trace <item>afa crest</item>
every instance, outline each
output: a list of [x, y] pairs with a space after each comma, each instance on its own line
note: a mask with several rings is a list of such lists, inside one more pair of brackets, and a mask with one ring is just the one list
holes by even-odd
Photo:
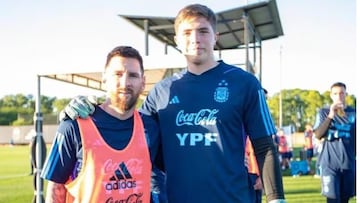
[[223, 80], [219, 83], [219, 87], [216, 88], [214, 94], [214, 100], [217, 102], [222, 103], [227, 101], [229, 96], [229, 91], [227, 85], [229, 84], [224, 80]]

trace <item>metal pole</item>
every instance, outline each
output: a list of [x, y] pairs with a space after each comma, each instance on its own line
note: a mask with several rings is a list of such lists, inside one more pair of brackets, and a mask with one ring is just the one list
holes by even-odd
[[261, 83], [262, 85], [262, 73], [263, 75], [262, 66], [262, 42], [260, 38], [259, 41], [259, 80]]
[[149, 54], [149, 22], [146, 18], [144, 21], [144, 25], [145, 39], [145, 55], [148, 56]]
[[35, 113], [34, 118], [35, 124], [36, 136], [35, 138], [36, 142], [34, 146], [36, 150], [32, 150], [33, 157], [35, 153], [35, 167], [34, 165], [35, 170], [34, 179], [35, 195], [33, 201], [33, 202], [40, 203], [44, 203], [45, 201], [43, 195], [43, 179], [40, 177], [42, 169], [46, 154], [46, 147], [42, 134], [43, 117], [41, 111], [41, 107], [40, 86], [40, 76], [37, 76], [37, 94], [35, 106]]
[[245, 13], [243, 14], [244, 28], [244, 35], [245, 51], [245, 55], [246, 67], [246, 71], [250, 72], [250, 66], [249, 62], [250, 64], [249, 57], [249, 35], [248, 20], [247, 13]]

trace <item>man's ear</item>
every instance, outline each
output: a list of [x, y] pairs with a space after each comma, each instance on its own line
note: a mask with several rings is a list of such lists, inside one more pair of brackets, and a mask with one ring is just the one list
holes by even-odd
[[146, 79], [145, 75], [143, 75], [142, 80], [142, 88], [141, 92], [143, 92], [145, 90], [146, 84]]
[[179, 53], [183, 53], [183, 47], [179, 47], [179, 43], [178, 45], [176, 34], [174, 37], [174, 41], [176, 45], [176, 49], [177, 49], [181, 52]]
[[220, 37], [219, 32], [216, 32], [215, 35], [215, 41], [217, 42], [218, 41]]
[[174, 37], [173, 36], [175, 44], [177, 45], [177, 38], [175, 34]]
[[215, 39], [214, 46], [216, 46], [216, 44], [220, 38], [219, 32], [216, 32], [214, 37], [215, 37], [214, 41]]

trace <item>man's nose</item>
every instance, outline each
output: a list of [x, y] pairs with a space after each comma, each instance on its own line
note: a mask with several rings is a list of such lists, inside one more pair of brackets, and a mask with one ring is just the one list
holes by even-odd
[[192, 43], [196, 43], [198, 41], [200, 33], [197, 31], [192, 31], [190, 37], [190, 39]]

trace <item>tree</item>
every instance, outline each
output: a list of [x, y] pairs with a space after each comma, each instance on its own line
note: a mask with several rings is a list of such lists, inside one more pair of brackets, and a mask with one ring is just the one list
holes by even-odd
[[[313, 90], [291, 89], [281, 91], [282, 98], [283, 122], [283, 126], [292, 125], [297, 126], [297, 131], [303, 131], [305, 124], [313, 124], [315, 120], [315, 116], [318, 109], [331, 103], [329, 90], [321, 94], [317, 91]], [[7, 95], [0, 99], [0, 125], [29, 125], [33, 124], [33, 118], [35, 110], [35, 101], [33, 95], [27, 95], [17, 94], [15, 95]], [[58, 99], [54, 97], [41, 96], [41, 111], [44, 117], [44, 122], [56, 124], [58, 120], [57, 117], [58, 113], [65, 108], [72, 98], [64, 98]], [[268, 94], [268, 105], [276, 126], [279, 126], [279, 92], [270, 97]], [[348, 95], [346, 99], [347, 105], [355, 107], [356, 105], [356, 97], [353, 95]], [[96, 99], [101, 104], [105, 99], [105, 97], [100, 97]], [[142, 99], [138, 99], [137, 108], [139, 108], [143, 101]]]
[[[32, 95], [28, 95], [26, 96], [22, 94], [18, 94], [14, 95], [7, 95], [3, 97], [0, 101], [0, 125], [29, 125], [33, 124], [33, 117], [35, 110], [35, 102]], [[48, 113], [52, 113], [53, 109], [53, 103], [56, 99], [55, 97], [51, 98], [45, 96], [41, 96], [41, 110], [44, 114]]]
[[43, 114], [48, 113], [53, 113], [53, 102], [58, 98], [54, 97], [50, 98], [51, 97], [44, 96], [40, 96], [41, 104], [41, 110]]
[[54, 100], [54, 101], [52, 105], [53, 107], [53, 111], [54, 113], [58, 113], [66, 107], [66, 105], [70, 103], [71, 99], [67, 98], [62, 98], [64, 99], [60, 99]]
[[[327, 91], [321, 94], [317, 91], [313, 90], [291, 89], [286, 90], [282, 90], [281, 93], [282, 96], [283, 126], [292, 125], [297, 126], [297, 130], [300, 131], [304, 130], [305, 124], [314, 124], [316, 114], [319, 108], [331, 104], [330, 92]], [[276, 126], [279, 126], [279, 93], [275, 93], [272, 97], [268, 97], [268, 105]], [[353, 95], [349, 95], [346, 97], [346, 101], [349, 106], [355, 107], [356, 101], [356, 97]]]

